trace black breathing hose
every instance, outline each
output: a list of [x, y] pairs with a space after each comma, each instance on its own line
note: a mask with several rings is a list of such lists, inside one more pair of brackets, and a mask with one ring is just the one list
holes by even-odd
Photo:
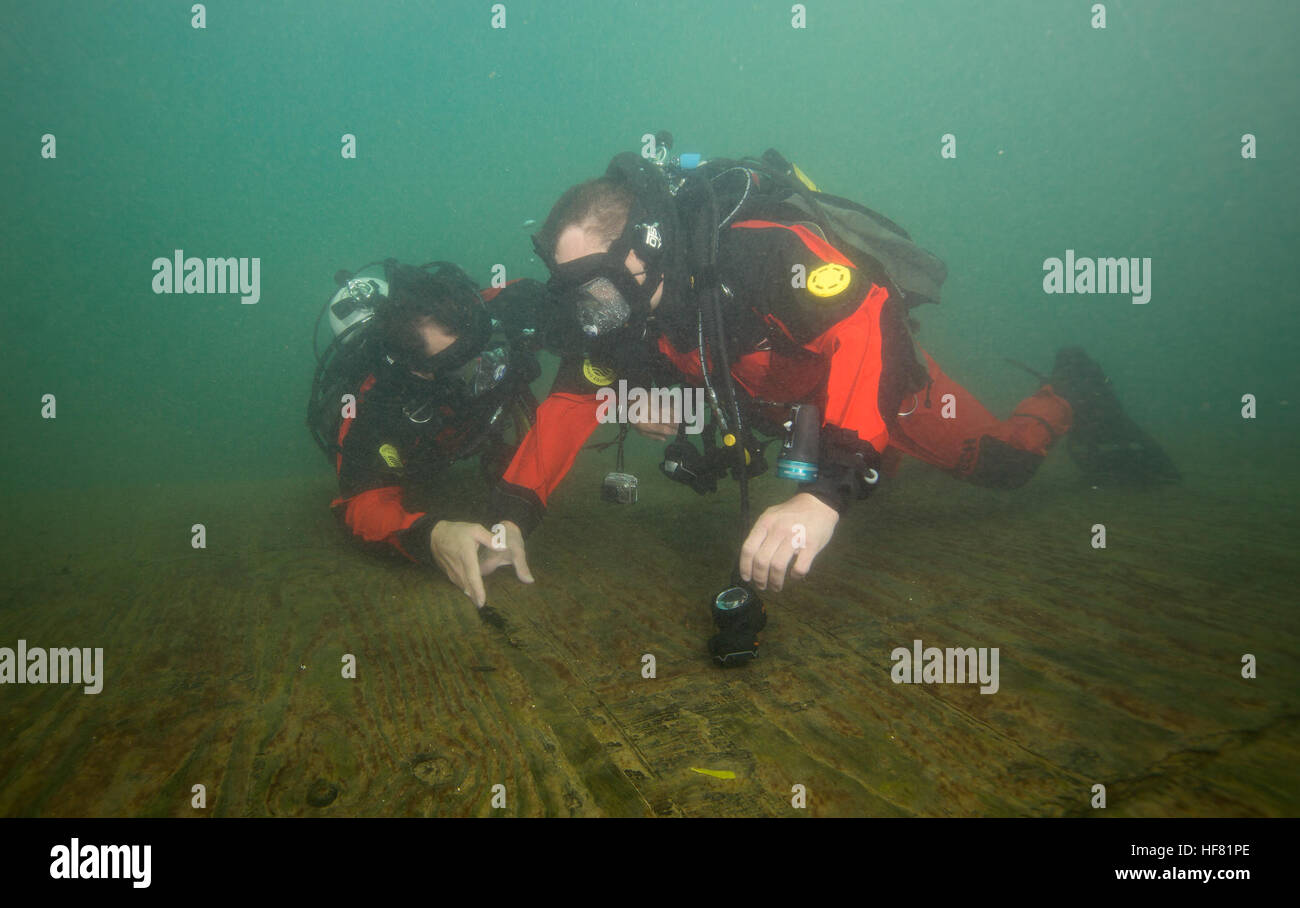
[[741, 526], [741, 541], [748, 535], [750, 514], [748, 486], [747, 444], [734, 382], [731, 374], [716, 267], [718, 248], [718, 212], [717, 199], [710, 179], [705, 178], [704, 185], [708, 205], [707, 210], [706, 232], [709, 238], [706, 277], [710, 283], [708, 291], [714, 323], [716, 346], [733, 421], [740, 496]]

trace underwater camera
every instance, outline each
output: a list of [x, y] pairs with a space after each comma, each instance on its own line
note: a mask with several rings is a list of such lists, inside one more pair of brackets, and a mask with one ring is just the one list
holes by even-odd
[[611, 472], [606, 475], [602, 484], [601, 497], [603, 501], [622, 504], [632, 504], [637, 502], [638, 481], [635, 475], [622, 472]]
[[714, 597], [711, 609], [718, 632], [709, 641], [709, 650], [713, 659], [722, 667], [732, 667], [746, 664], [756, 658], [759, 644], [757, 635], [766, 625], [765, 608], [761, 600], [749, 585], [733, 576], [733, 583]]

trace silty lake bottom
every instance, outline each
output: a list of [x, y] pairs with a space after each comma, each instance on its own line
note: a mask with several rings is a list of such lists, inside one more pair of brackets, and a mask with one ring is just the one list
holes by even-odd
[[[641, 503], [625, 508], [596, 500], [604, 462], [581, 462], [529, 546], [535, 586], [498, 572], [489, 579], [489, 610], [481, 613], [440, 575], [354, 550], [325, 512], [332, 479], [99, 489], [16, 496], [11, 515], [32, 527], [49, 511], [82, 515], [74, 527], [37, 529], [5, 552], [1, 645], [103, 647], [103, 691], [93, 696], [70, 684], [5, 685], [0, 710], [7, 741], [0, 759], [0, 814], [11, 816], [810, 816], [1273, 816], [1297, 814], [1298, 715], [1294, 479], [1279, 453], [1263, 461], [1248, 444], [1226, 481], [1215, 460], [1180, 461], [1185, 483], [1149, 489], [1089, 488], [1059, 450], [1029, 486], [1011, 493], [972, 488], [913, 462], [868, 505], [849, 511], [808, 579], [764, 596], [770, 616], [758, 660], [739, 671], [714, 668], [704, 650], [711, 628], [707, 606], [735, 544], [735, 489], [703, 499], [643, 470]], [[890, 652], [920, 639], [927, 646], [999, 648], [999, 690], [983, 695], [974, 684], [895, 684]], [[757, 508], [782, 499], [788, 486], [769, 477], [754, 483]], [[188, 544], [195, 514], [204, 514], [209, 546], [197, 552]], [[1107, 548], [1092, 547], [1094, 524], [1107, 525]], [[1242, 678], [1243, 655], [1256, 658], [1257, 678]], [[343, 678], [344, 654], [356, 656], [356, 678]], [[1096, 784], [1105, 785], [1105, 810], [1092, 807]], [[204, 785], [206, 807], [194, 808], [194, 785]], [[655, 678], [642, 677], [646, 654], [654, 656]], [[492, 806], [495, 785], [504, 786], [505, 808]]]

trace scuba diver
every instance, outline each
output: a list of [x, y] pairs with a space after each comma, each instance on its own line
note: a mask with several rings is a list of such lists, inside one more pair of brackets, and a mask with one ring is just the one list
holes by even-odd
[[[497, 480], [515, 451], [508, 434], [516, 441], [526, 433], [537, 405], [528, 384], [540, 374], [532, 324], [545, 287], [537, 281], [519, 280], [484, 291], [459, 267], [439, 261], [415, 267], [390, 259], [335, 276], [340, 288], [325, 307], [334, 337], [323, 352], [318, 351], [307, 425], [338, 474], [339, 496], [330, 503], [337, 517], [360, 543], [428, 565], [437, 563], [431, 539], [452, 527], [442, 516], [449, 490], [448, 468], [477, 454], [488, 487]], [[485, 532], [479, 538], [488, 545], [492, 538]]]
[[[533, 242], [549, 271], [556, 320], [547, 345], [566, 351], [554, 386], [493, 495], [492, 517], [507, 528], [507, 548], [481, 558], [482, 575], [508, 562], [527, 572], [523, 539], [539, 525], [549, 497], [598, 423], [595, 393], [617, 377], [646, 387], [675, 383], [704, 388], [713, 416], [701, 453], [680, 433], [666, 452], [662, 472], [705, 493], [728, 471], [739, 481], [744, 539], [730, 584], [713, 603], [720, 634], [709, 647], [720, 664], [741, 664], [754, 656], [764, 618], [753, 588], [781, 590], [788, 572], [805, 577], [852, 500], [867, 498], [906, 453], [967, 481], [994, 488], [1016, 488], [1028, 482], [1055, 442], [1075, 430], [1079, 438], [1069, 449], [1088, 475], [1125, 475], [1141, 481], [1178, 478], [1163, 450], [1125, 416], [1099, 367], [1078, 348], [1060, 351], [1053, 373], [1004, 420], [998, 420], [913, 342], [911, 308], [937, 301], [947, 268], [888, 218], [847, 200], [822, 193], [792, 164], [772, 150], [758, 160], [667, 160], [665, 135], [655, 158], [618, 154], [604, 175], [564, 192]], [[749, 523], [747, 479], [766, 467], [762, 437], [784, 438], [777, 475], [798, 481], [798, 492]], [[482, 605], [481, 576], [449, 575]], [[744, 606], [751, 616], [729, 630], [725, 619]], [[669, 435], [668, 426], [637, 427], [647, 434]]]

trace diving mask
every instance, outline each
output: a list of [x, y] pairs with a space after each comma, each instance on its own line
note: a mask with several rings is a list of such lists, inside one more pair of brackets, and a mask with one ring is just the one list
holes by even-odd
[[607, 253], [598, 253], [551, 267], [552, 277], [548, 286], [557, 303], [561, 320], [580, 336], [582, 345], [586, 346], [623, 337], [629, 330], [639, 331], [649, 314], [649, 300], [654, 288], [638, 282], [637, 276], [628, 271], [623, 259]]

